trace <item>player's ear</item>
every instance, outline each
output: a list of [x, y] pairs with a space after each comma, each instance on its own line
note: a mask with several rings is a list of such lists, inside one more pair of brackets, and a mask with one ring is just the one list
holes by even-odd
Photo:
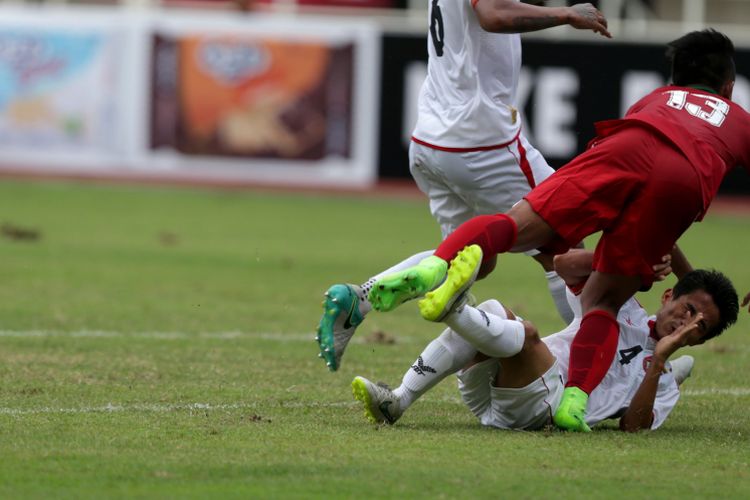
[[662, 293], [661, 304], [663, 305], [667, 302], [672, 299], [673, 293], [672, 289], [667, 289]]
[[719, 94], [723, 97], [727, 99], [732, 99], [733, 92], [735, 81], [731, 80], [726, 82], [725, 82], [719, 90]]

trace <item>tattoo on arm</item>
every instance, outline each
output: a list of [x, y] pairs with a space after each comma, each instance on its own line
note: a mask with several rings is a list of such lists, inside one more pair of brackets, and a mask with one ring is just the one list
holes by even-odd
[[546, 16], [544, 17], [516, 17], [512, 19], [513, 28], [520, 32], [540, 30], [556, 26], [563, 24], [563, 21], [559, 18], [555, 16]]

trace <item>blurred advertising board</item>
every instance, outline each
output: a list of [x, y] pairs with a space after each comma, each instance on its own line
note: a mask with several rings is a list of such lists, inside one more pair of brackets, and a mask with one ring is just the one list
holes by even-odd
[[372, 185], [377, 175], [376, 163], [379, 56], [379, 30], [367, 21], [326, 18], [311, 20], [263, 14], [69, 7], [36, 9], [0, 7], [0, 171], [74, 174], [200, 182], [361, 187]]
[[282, 8], [311, 7], [330, 7], [363, 8], [371, 9], [378, 8], [399, 8], [403, 9], [407, 7], [407, 0], [162, 0], [162, 4], [177, 7], [213, 8], [220, 9], [239, 8], [243, 10], [252, 10], [257, 7], [263, 8], [272, 5], [277, 5], [281, 4]]
[[[621, 116], [640, 98], [668, 81], [668, 73], [664, 56], [665, 43], [639, 42], [626, 43], [606, 40], [578, 41], [523, 37], [523, 65], [516, 94], [517, 106], [523, 113], [524, 132], [553, 167], [560, 167], [584, 149], [594, 134], [593, 122]], [[409, 178], [408, 161], [408, 148], [411, 132], [415, 122], [419, 90], [426, 75], [426, 37], [420, 34], [385, 34], [383, 41], [382, 57], [379, 167], [381, 177]], [[750, 109], [750, 49], [738, 45], [735, 56], [738, 72], [733, 99], [746, 109]], [[722, 186], [723, 193], [750, 193], [750, 179], [744, 170], [738, 169], [729, 174]]]
[[[260, 159], [289, 159], [301, 161], [318, 161], [328, 157], [351, 158], [353, 45], [331, 46], [321, 43], [225, 36], [169, 38], [155, 35], [154, 46], [152, 147], [172, 147], [183, 154]], [[170, 58], [171, 64], [159, 64]]]
[[[406, 0], [296, 0], [295, 4], [302, 6], [331, 7], [366, 8], [406, 8]], [[274, 3], [274, 0], [256, 0], [260, 3]]]
[[122, 39], [116, 26], [97, 23], [84, 23], [74, 28], [53, 22], [40, 23], [37, 19], [18, 19], [13, 16], [3, 16], [0, 20], [0, 150], [4, 160], [53, 159], [68, 155], [72, 159], [87, 158], [92, 164], [117, 153], [118, 111], [116, 92], [120, 69], [117, 63], [122, 50]]
[[195, 175], [198, 170], [209, 176], [288, 184], [358, 186], [370, 185], [377, 178], [375, 164], [377, 95], [378, 55], [378, 31], [366, 25], [341, 21], [333, 30], [330, 23], [272, 18], [248, 17], [214, 26], [201, 17], [159, 22], [151, 37], [150, 124], [149, 150], [157, 166], [181, 170], [187, 175]]

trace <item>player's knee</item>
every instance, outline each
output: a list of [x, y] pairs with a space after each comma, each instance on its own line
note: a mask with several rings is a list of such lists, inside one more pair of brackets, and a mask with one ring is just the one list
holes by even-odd
[[497, 257], [496, 255], [489, 258], [485, 258], [482, 262], [476, 279], [479, 280], [484, 278], [491, 273], [494, 269], [496, 265], [497, 261]]
[[528, 321], [521, 321], [524, 326], [524, 344], [522, 350], [525, 351], [536, 348], [535, 347], [542, 341], [537, 328], [534, 324]]

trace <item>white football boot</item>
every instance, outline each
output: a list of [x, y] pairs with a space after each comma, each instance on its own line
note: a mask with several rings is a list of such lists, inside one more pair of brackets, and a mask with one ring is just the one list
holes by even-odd
[[371, 422], [379, 424], [381, 423], [394, 424], [402, 415], [399, 398], [386, 386], [380, 383], [376, 384], [362, 377], [356, 376], [352, 382], [352, 390], [356, 399], [363, 403], [364, 407], [365, 415]]
[[681, 385], [691, 374], [694, 364], [694, 358], [689, 355], [684, 355], [669, 361], [671, 367], [671, 371], [678, 385]]

